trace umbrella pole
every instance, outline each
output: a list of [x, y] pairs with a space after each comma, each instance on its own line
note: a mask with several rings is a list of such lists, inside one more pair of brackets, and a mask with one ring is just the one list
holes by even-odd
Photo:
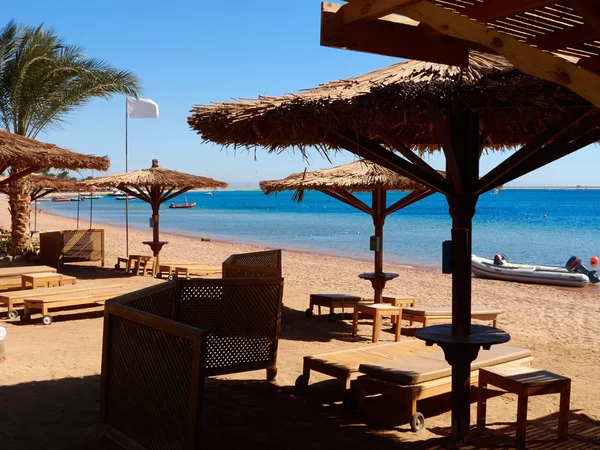
[[[374, 254], [375, 275], [376, 277], [383, 276], [383, 230], [385, 218], [386, 200], [386, 190], [382, 188], [378, 188], [372, 191], [372, 203], [373, 219], [375, 230], [376, 246]], [[373, 280], [374, 296], [374, 303], [382, 303], [383, 293], [385, 282], [374, 282], [377, 280]]]
[[37, 197], [34, 202], [34, 230], [37, 230]]
[[77, 230], [79, 229], [79, 225], [80, 207], [81, 198], [80, 196], [80, 192], [78, 192], [78, 194], [77, 201], [78, 199], [77, 206]]
[[93, 204], [93, 194], [91, 191], [90, 196], [90, 220], [89, 229], [92, 229], [92, 216], [93, 212], [92, 208]]
[[158, 243], [160, 242], [159, 235], [159, 219], [160, 221], [159, 213], [160, 203], [156, 202], [152, 204], [153, 224], [153, 240], [155, 244], [153, 247], [153, 255], [155, 259], [154, 266], [154, 271], [156, 271], [159, 265], [159, 260], [160, 246]]

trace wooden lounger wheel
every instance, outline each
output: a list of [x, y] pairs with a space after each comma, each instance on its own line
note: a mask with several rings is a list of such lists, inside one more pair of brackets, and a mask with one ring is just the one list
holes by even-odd
[[120, 268], [120, 264], [118, 263], [114, 265], [114, 268], [117, 270], [121, 269]]
[[301, 376], [298, 376], [295, 382], [295, 387], [297, 390], [302, 391], [306, 390], [308, 387], [308, 383], [306, 379], [303, 375], [299, 375]]
[[168, 280], [171, 281], [172, 281], [177, 278], [177, 275], [175, 274], [169, 274], [168, 276]]
[[305, 315], [308, 319], [309, 318], [313, 316], [313, 312], [310, 308], [305, 311]]
[[18, 311], [14, 310], [9, 310], [7, 314], [8, 319], [15, 319], [20, 316], [19, 315]]
[[161, 279], [162, 279], [162, 272], [157, 272], [156, 277], [156, 278]]
[[425, 422], [424, 416], [421, 412], [417, 412], [412, 415], [410, 423], [411, 429], [413, 432], [417, 432], [424, 428]]
[[45, 315], [44, 317], [43, 315], [42, 321], [44, 325], [49, 325], [51, 324], [53, 320], [51, 316], [49, 315]]
[[329, 321], [332, 322], [336, 322], [337, 320], [337, 314], [335, 313], [330, 313], [329, 316]]

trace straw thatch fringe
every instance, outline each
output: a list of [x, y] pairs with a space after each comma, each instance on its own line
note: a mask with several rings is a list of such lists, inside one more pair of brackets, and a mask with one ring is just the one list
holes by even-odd
[[158, 167], [158, 161], [153, 159], [153, 165], [150, 169], [145, 169], [104, 177], [88, 180], [82, 182], [85, 186], [111, 187], [120, 189], [124, 187], [129, 188], [133, 188], [139, 190], [143, 189], [147, 190], [153, 187], [178, 189], [183, 188], [189, 189], [198, 188], [210, 189], [223, 188], [227, 188], [227, 183], [222, 182], [206, 177], [183, 173], [176, 171]]
[[[74, 180], [64, 178], [60, 178], [39, 174], [33, 174], [28, 177], [29, 179], [30, 191], [46, 190], [69, 191], [77, 191], [85, 188], [86, 187]], [[0, 185], [0, 192], [7, 194], [9, 193], [9, 184]], [[8, 178], [7, 176], [0, 176], [0, 182]]]
[[340, 148], [329, 140], [330, 133], [338, 133], [348, 128], [358, 131], [364, 136], [386, 145], [379, 137], [379, 130], [383, 127], [421, 153], [440, 149], [440, 141], [429, 113], [430, 109], [463, 106], [479, 111], [483, 131], [490, 136], [486, 142], [487, 148], [496, 149], [518, 146], [530, 141], [542, 129], [562, 118], [569, 118], [585, 109], [591, 109], [592, 105], [574, 93], [555, 84], [522, 74], [503, 58], [498, 56], [473, 52], [467, 69], [417, 61], [402, 62], [355, 78], [330, 82], [315, 88], [279, 97], [264, 96], [254, 99], [194, 106], [188, 121], [190, 127], [202, 135], [203, 139], [227, 146], [265, 147], [271, 152], [290, 147], [304, 148], [317, 145], [324, 152]]
[[73, 170], [88, 169], [103, 171], [107, 170], [111, 164], [107, 156], [99, 157], [77, 153], [46, 143], [31, 139], [0, 129], [0, 164], [3, 169], [9, 166], [19, 169], [30, 168], [52, 168]]
[[[296, 191], [292, 199], [301, 203], [305, 190], [316, 190], [342, 193], [347, 192], [371, 192], [376, 188], [381, 188], [391, 191], [412, 191], [423, 188], [422, 185], [408, 178], [401, 176], [394, 172], [368, 161], [360, 160], [352, 163], [328, 169], [293, 174], [281, 180], [264, 181], [260, 182], [260, 188], [267, 195], [283, 191], [291, 190]], [[439, 173], [445, 177], [445, 172]]]

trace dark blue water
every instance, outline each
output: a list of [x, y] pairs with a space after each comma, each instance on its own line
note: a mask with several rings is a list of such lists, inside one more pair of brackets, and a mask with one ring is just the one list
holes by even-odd
[[[257, 191], [217, 191], [213, 197], [200, 192], [187, 194], [187, 201], [197, 203], [197, 208], [184, 210], [161, 208], [161, 230], [175, 233], [292, 249], [316, 251], [359, 258], [370, 258], [369, 237], [373, 232], [373, 224], [369, 216], [318, 192], [307, 192], [302, 204], [291, 202], [292, 192], [268, 197]], [[540, 264], [563, 265], [571, 255], [581, 256], [586, 262], [591, 255], [600, 255], [600, 190], [504, 190], [496, 195], [486, 194], [480, 198], [474, 220], [473, 252], [484, 257], [490, 257], [499, 252], [506, 254], [509, 260]], [[417, 264], [440, 267], [442, 241], [449, 239], [451, 224], [445, 197], [436, 194], [388, 217], [385, 227], [385, 260], [406, 264]], [[93, 201], [93, 223], [125, 224], [125, 202], [108, 197]], [[133, 227], [148, 230], [149, 206], [138, 200], [130, 202], [130, 223]], [[77, 202], [66, 203], [40, 202], [38, 207], [53, 213], [76, 217]], [[88, 226], [90, 201], [80, 203], [81, 226]], [[389, 205], [404, 196], [400, 193], [388, 195]], [[370, 205], [370, 195], [357, 196]]]

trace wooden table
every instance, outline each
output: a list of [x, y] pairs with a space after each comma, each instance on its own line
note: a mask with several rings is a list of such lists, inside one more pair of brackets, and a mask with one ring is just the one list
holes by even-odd
[[[396, 318], [396, 323], [399, 324], [402, 314], [402, 307], [383, 303], [363, 304], [357, 303], [354, 308], [352, 336], [357, 336], [358, 321], [359, 313], [361, 313], [373, 316], [373, 323], [372, 342], [376, 343], [379, 337], [381, 329], [381, 320], [383, 316], [389, 316]], [[401, 327], [397, 325], [395, 328], [395, 341], [399, 341]]]
[[33, 289], [41, 287], [58, 287], [60, 284], [62, 278], [61, 274], [49, 272], [44, 272], [40, 273], [30, 273], [21, 275], [21, 279], [22, 289]]
[[344, 317], [344, 309], [354, 309], [355, 305], [362, 300], [362, 297], [343, 294], [310, 294], [309, 308], [305, 312], [306, 317], [310, 318], [313, 314], [313, 310], [314, 306], [317, 306], [319, 315], [321, 314], [321, 306], [328, 307], [329, 309], [329, 318], [333, 323], [337, 318], [335, 314], [335, 308], [342, 308], [342, 321]]
[[516, 428], [516, 440], [519, 445], [524, 445], [526, 440], [527, 407], [528, 397], [532, 396], [556, 393], [560, 394], [560, 401], [558, 423], [558, 440], [566, 439], [568, 432], [568, 418], [569, 412], [571, 379], [546, 371], [524, 366], [506, 366], [480, 369], [479, 373], [477, 419], [477, 428], [485, 428], [486, 419], [487, 385], [489, 384], [518, 395], [517, 419]]

